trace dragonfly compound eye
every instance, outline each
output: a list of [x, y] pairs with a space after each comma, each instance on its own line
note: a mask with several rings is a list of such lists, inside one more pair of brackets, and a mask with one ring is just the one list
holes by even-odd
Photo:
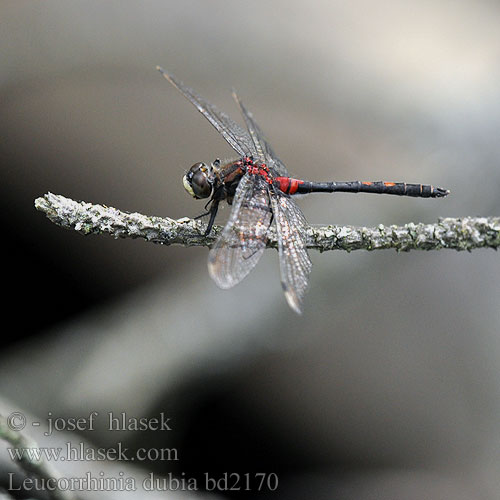
[[210, 170], [205, 163], [195, 163], [183, 177], [183, 183], [186, 190], [192, 197], [199, 199], [207, 198], [212, 194], [213, 188], [213, 184], [211, 179]]

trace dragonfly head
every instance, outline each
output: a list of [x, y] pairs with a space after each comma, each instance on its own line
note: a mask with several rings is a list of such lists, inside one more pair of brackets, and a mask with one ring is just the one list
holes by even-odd
[[183, 185], [187, 192], [196, 199], [202, 199], [210, 197], [213, 193], [214, 181], [213, 166], [208, 166], [204, 163], [195, 163], [183, 177]]

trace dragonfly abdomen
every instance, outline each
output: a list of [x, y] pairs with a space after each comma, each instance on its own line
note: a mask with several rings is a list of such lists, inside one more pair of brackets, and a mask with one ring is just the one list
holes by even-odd
[[366, 193], [385, 194], [428, 198], [429, 197], [443, 197], [450, 193], [448, 190], [430, 185], [423, 184], [400, 183], [379, 181], [371, 182], [354, 181], [342, 182], [314, 182], [306, 181], [285, 177], [278, 177], [274, 179], [278, 184], [279, 189], [287, 194], [303, 194], [315, 192], [348, 192], [355, 193], [362, 192]]

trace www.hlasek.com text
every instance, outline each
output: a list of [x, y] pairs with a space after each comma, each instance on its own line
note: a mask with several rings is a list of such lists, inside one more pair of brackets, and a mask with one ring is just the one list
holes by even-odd
[[99, 448], [89, 447], [84, 442], [74, 443], [67, 442], [64, 447], [19, 447], [15, 448], [9, 447], [8, 450], [11, 460], [16, 461], [27, 460], [34, 463], [44, 460], [56, 462], [57, 461], [135, 461], [139, 462], [144, 461], [179, 461], [177, 448], [141, 448], [132, 451], [123, 446], [121, 442], [117, 443], [116, 447], [105, 448], [101, 447]]

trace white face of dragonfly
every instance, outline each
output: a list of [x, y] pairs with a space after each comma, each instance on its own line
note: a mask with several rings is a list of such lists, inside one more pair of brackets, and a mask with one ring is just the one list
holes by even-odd
[[200, 162], [193, 165], [183, 177], [183, 185], [187, 192], [196, 199], [202, 199], [210, 197], [212, 195], [213, 191], [214, 178], [213, 167]]

